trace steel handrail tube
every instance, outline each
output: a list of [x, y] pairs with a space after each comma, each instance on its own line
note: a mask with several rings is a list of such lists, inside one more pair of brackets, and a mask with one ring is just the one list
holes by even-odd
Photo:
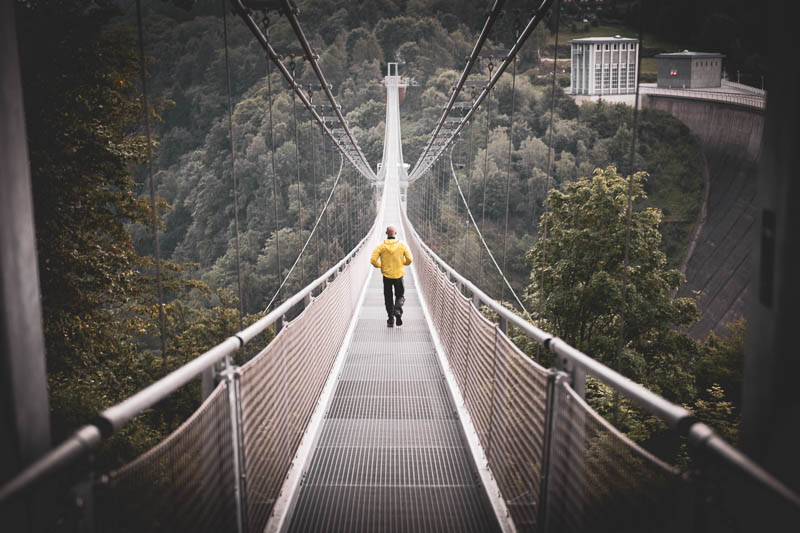
[[727, 443], [724, 439], [715, 433], [712, 428], [701, 422], [697, 422], [689, 428], [688, 437], [691, 444], [696, 447], [706, 449], [716, 458], [721, 460], [735, 469], [750, 475], [765, 487], [774, 493], [780, 495], [783, 500], [800, 510], [800, 496], [783, 484], [764, 469], [741, 452]]
[[105, 410], [100, 414], [101, 418], [109, 422], [113, 431], [117, 431], [133, 418], [146, 409], [150, 408], [173, 392], [199, 375], [205, 370], [237, 351], [244, 343], [236, 336], [232, 336], [195, 359], [191, 361], [119, 403]]
[[0, 489], [0, 503], [4, 502], [20, 492], [31, 486], [48, 474], [80, 458], [83, 454], [96, 447], [100, 442], [102, 438], [101, 430], [96, 425], [85, 425], [79, 429], [68, 438], [7, 482]]
[[363, 239], [345, 257], [323, 274], [300, 291], [291, 297], [265, 316], [235, 335], [245, 344], [261, 333], [268, 327], [282, 317], [293, 307], [302, 301], [313, 292], [313, 290], [326, 283], [329, 278], [339, 273], [342, 269], [359, 250], [373, 232], [374, 224]]

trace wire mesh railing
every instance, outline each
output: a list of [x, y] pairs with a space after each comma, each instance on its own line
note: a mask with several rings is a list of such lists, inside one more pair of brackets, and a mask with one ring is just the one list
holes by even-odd
[[164, 441], [132, 462], [102, 478], [95, 496], [97, 529], [101, 531], [131, 532], [152, 531], [236, 531], [236, 510], [234, 492], [236, 478], [228, 390], [229, 382], [222, 382], [189, 419]]
[[[775, 523], [800, 523], [800, 498], [724, 441], [682, 407], [670, 403], [537, 328], [491, 299], [442, 260], [424, 243], [405, 217], [409, 245], [415, 258], [415, 272], [443, 351], [454, 375], [492, 473], [518, 531], [682, 531], [686, 530], [721, 531], [736, 530], [736, 524], [755, 523], [744, 502], [753, 497], [769, 508], [769, 514], [759, 519]], [[662, 420], [688, 441], [691, 467], [681, 472], [630, 440], [586, 404], [581, 395], [587, 373], [595, 377]], [[544, 369], [519, 350], [504, 333], [509, 324], [556, 354], [556, 368]], [[487, 319], [480, 310], [483, 304], [500, 319], [497, 324]]]
[[368, 250], [363, 246], [342, 274], [308, 306], [305, 312], [284, 327], [274, 341], [241, 369], [243, 428], [248, 529], [252, 531], [263, 530], [290, 466], [336, 358], [350, 323], [369, 269]]
[[543, 531], [643, 531], [689, 531], [692, 526], [693, 489], [677, 470], [644, 450], [612, 426], [585, 403], [562, 375], [553, 377], [552, 399], [553, 419], [549, 458], [547, 469], [547, 511]]
[[[0, 488], [0, 501], [4, 504], [27, 493], [71, 466], [74, 470], [62, 484], [68, 488], [78, 477], [76, 495], [56, 519], [69, 527], [87, 527], [89, 531], [238, 531], [263, 530], [340, 347], [355, 309], [369, 269], [367, 244], [375, 232], [375, 225], [359, 244], [335, 266], [260, 320], [121, 403], [103, 411], [94, 422], [79, 429], [72, 436]], [[80, 461], [105, 438], [135, 417], [209, 369], [218, 369], [222, 364], [223, 370], [217, 374], [221, 381], [197, 411], [164, 441], [132, 462], [108, 474], [85, 476], [87, 466]], [[280, 331], [269, 345], [240, 369], [232, 364], [234, 353], [273, 324]], [[290, 323], [284, 320], [295, 313], [299, 305], [304, 309]]]
[[440, 339], [494, 476], [514, 522], [519, 529], [535, 529], [541, 484], [547, 389], [547, 380], [551, 372], [529, 359], [490, 321], [454, 285], [419, 244], [418, 236], [414, 235], [408, 242], [415, 260], [419, 287], [429, 305], [434, 327]]

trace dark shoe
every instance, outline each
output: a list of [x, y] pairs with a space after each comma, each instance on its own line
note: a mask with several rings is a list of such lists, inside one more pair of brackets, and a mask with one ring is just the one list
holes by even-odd
[[395, 311], [395, 317], [396, 325], [398, 326], [402, 326], [403, 323], [402, 318], [402, 314], [398, 313], [399, 312]]
[[391, 327], [390, 328], [394, 326], [394, 319], [395, 318], [391, 317], [387, 319], [387, 327]]

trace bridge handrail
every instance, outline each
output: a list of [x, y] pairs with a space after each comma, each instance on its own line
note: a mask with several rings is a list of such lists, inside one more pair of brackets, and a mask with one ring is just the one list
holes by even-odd
[[767, 91], [763, 89], [725, 79], [721, 79], [721, 85], [724, 86], [738, 89], [738, 90], [757, 95], [764, 97], [768, 96], [767, 95]]
[[765, 109], [766, 103], [766, 97], [758, 94], [749, 94], [729, 92], [706, 91], [693, 89], [668, 88], [648, 87], [644, 86], [640, 88], [640, 95], [650, 95], [683, 98], [690, 98], [729, 103], [759, 109]]
[[712, 428], [698, 420], [692, 412], [661, 397], [648, 389], [588, 356], [557, 337], [551, 335], [530, 323], [494, 300], [443, 260], [420, 238], [413, 226], [408, 225], [419, 245], [453, 280], [472, 294], [473, 298], [499, 315], [501, 330], [510, 324], [517, 328], [533, 340], [557, 355], [557, 365], [560, 369], [573, 373], [573, 377], [588, 373], [627, 397], [642, 408], [659, 418], [688, 439], [693, 446], [705, 450], [728, 465], [800, 510], [800, 496], [714, 432]]
[[46, 476], [71, 464], [99, 445], [102, 440], [123, 427], [133, 418], [171, 394], [216, 364], [226, 360], [255, 337], [280, 320], [296, 305], [302, 301], [309, 301], [313, 296], [313, 291], [326, 284], [338, 275], [373, 234], [375, 224], [352, 250], [331, 268], [261, 319], [195, 358], [191, 361], [119, 403], [104, 410], [90, 423], [81, 427], [59, 445], [31, 464], [0, 487], [0, 503], [29, 488]]

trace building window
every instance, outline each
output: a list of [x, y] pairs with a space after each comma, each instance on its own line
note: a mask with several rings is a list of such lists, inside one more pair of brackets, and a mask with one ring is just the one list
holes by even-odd
[[600, 50], [600, 44], [597, 44], [596, 46], [596, 50]]
[[605, 51], [606, 50], [610, 49], [608, 48], [608, 44], [605, 44], [604, 47]]

